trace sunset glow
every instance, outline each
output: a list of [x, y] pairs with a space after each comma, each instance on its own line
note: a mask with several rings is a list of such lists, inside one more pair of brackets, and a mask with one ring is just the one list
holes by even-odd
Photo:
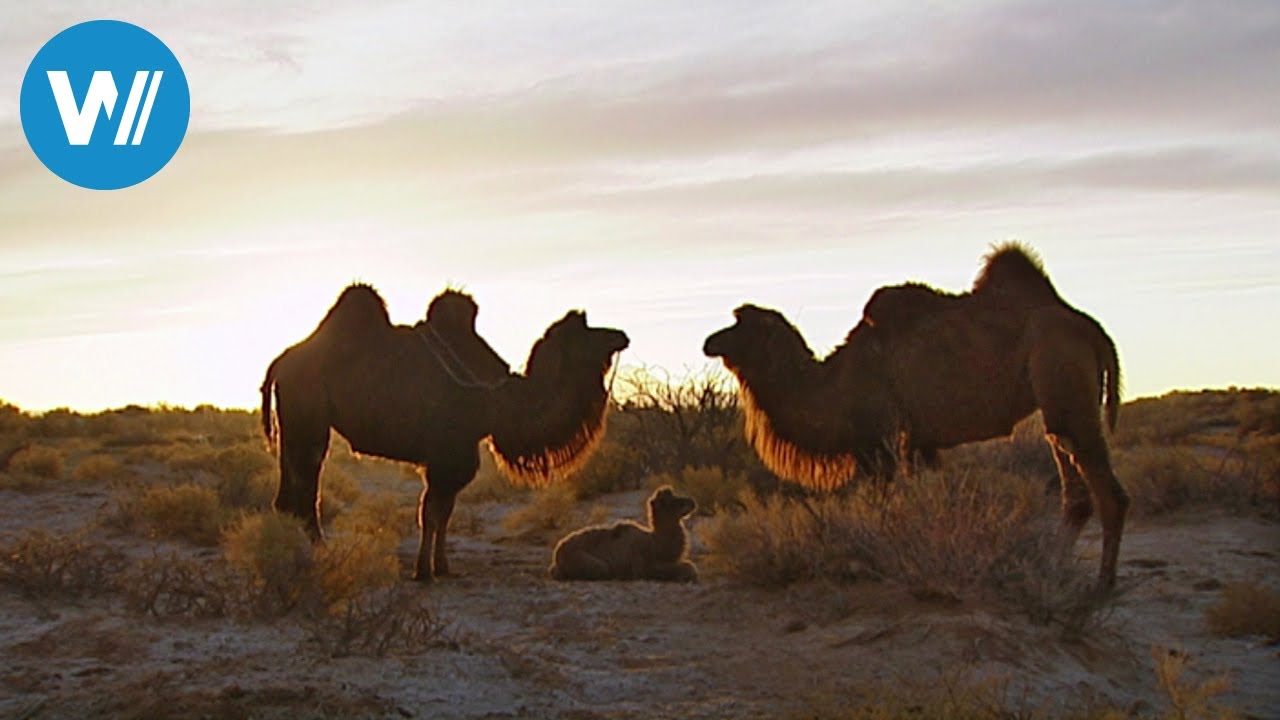
[[183, 3], [144, 2], [118, 16], [161, 36], [185, 66], [193, 115], [185, 143], [169, 166], [142, 185], [109, 193], [79, 189], [48, 173], [25, 144], [18, 116], [18, 87], [34, 52], [57, 31], [103, 12], [88, 2], [25, 3], [3, 11], [0, 32], [0, 318], [0, 398], [28, 409], [98, 409], [133, 403], [251, 407], [270, 358], [311, 331], [347, 282], [375, 284], [398, 323], [420, 320], [431, 297], [448, 285], [466, 289], [480, 302], [479, 332], [517, 367], [543, 329], [570, 308], [586, 308], [592, 324], [624, 328], [632, 340], [622, 362], [679, 369], [702, 364], [701, 341], [746, 301], [783, 310], [821, 355], [841, 340], [875, 287], [917, 279], [954, 292], [968, 288], [989, 245], [1014, 238], [1036, 247], [1063, 297], [1100, 320], [1119, 345], [1129, 397], [1182, 388], [1280, 385], [1280, 89], [1280, 5], [1269, 2], [975, 2], [912, 11], [893, 3], [787, 5], [608, 3], [553, 10], [535, 4], [479, 2], [442, 9], [408, 3], [327, 3], [279, 6], [199, 0]]

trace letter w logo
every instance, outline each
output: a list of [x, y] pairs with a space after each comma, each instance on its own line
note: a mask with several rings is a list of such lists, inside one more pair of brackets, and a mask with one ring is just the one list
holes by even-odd
[[[98, 70], [94, 72], [82, 107], [77, 108], [67, 71], [46, 71], [68, 140], [71, 145], [88, 145], [92, 136], [100, 110], [105, 110], [107, 117], [111, 119], [118, 97], [118, 91], [112, 75], [109, 71]], [[129, 140], [129, 132], [133, 129], [132, 146], [141, 143], [163, 71], [137, 71], [132, 84], [114, 141], [114, 145], [125, 145]], [[146, 94], [140, 118], [137, 111], [145, 88]], [[147, 89], [149, 76], [152, 81]], [[135, 116], [138, 121], [134, 129]]]

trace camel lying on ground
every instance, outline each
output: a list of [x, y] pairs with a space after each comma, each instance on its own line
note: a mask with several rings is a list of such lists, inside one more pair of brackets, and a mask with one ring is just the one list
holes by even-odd
[[632, 521], [621, 521], [611, 525], [583, 528], [561, 539], [554, 550], [550, 573], [556, 580], [649, 580], [691, 582], [697, 579], [696, 567], [687, 559], [688, 537], [682, 520], [697, 508], [691, 498], [676, 495], [669, 486], [663, 486], [654, 492], [648, 500], [648, 527]]

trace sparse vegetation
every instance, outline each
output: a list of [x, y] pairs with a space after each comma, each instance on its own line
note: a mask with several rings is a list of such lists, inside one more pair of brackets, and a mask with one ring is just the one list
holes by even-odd
[[73, 479], [81, 483], [119, 481], [129, 476], [130, 472], [114, 455], [104, 454], [95, 454], [80, 460], [76, 465], [72, 475]]
[[1054, 509], [1039, 487], [1011, 474], [962, 472], [924, 472], [883, 485], [865, 485], [844, 496], [795, 500], [777, 497], [765, 500], [743, 495], [743, 511], [714, 519], [704, 534], [708, 549], [708, 564], [745, 583], [769, 587], [816, 580], [846, 583], [874, 579], [902, 584], [918, 598], [950, 602], [995, 597], [1024, 609], [1033, 620], [1058, 623], [1070, 634], [1076, 634], [1099, 607], [1093, 599], [1091, 578], [1061, 551]]
[[88, 542], [86, 533], [55, 534], [41, 529], [29, 529], [0, 548], [0, 584], [8, 586], [29, 599], [43, 600], [54, 599], [68, 600], [99, 595], [116, 590], [120, 574], [126, 563], [123, 554], [109, 546]]
[[1280, 643], [1280, 592], [1256, 582], [1235, 582], [1222, 587], [1218, 601], [1206, 610], [1206, 619], [1211, 630], [1219, 636], [1237, 637], [1254, 635], [1264, 637], [1271, 643]]
[[227, 513], [221, 504], [217, 493], [211, 488], [193, 483], [184, 483], [174, 486], [154, 486], [141, 492], [136, 505], [141, 523], [150, 532], [164, 538], [181, 538], [200, 545], [212, 546], [217, 544], [227, 520]]
[[1156, 683], [1163, 696], [1163, 708], [1119, 707], [1098, 698], [1073, 697], [1065, 703], [1032, 702], [1025, 691], [1018, 692], [1012, 678], [1005, 676], [982, 676], [968, 670], [952, 670], [926, 680], [912, 676], [871, 689], [858, 698], [819, 696], [790, 716], [796, 720], [1181, 720], [1232, 720], [1240, 716], [1220, 700], [1230, 687], [1229, 679], [1221, 674], [1198, 680], [1190, 676], [1191, 658], [1181, 651], [1155, 647], [1151, 652]]
[[64, 461], [61, 453], [55, 448], [45, 445], [32, 445], [21, 451], [10, 461], [9, 468], [11, 472], [18, 474], [26, 474], [49, 480], [56, 480], [62, 478], [64, 473]]

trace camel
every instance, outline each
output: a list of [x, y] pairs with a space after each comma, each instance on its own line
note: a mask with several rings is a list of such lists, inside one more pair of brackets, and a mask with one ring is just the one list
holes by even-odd
[[676, 495], [668, 485], [656, 490], [648, 500], [648, 527], [632, 521], [621, 521], [611, 525], [587, 527], [574, 532], [561, 539], [555, 548], [549, 574], [556, 580], [645, 580], [691, 582], [698, 580], [696, 568], [687, 558], [688, 538], [682, 520], [696, 509], [696, 503], [690, 498]]
[[885, 479], [916, 461], [934, 464], [940, 449], [1010, 434], [1015, 423], [1040, 409], [1059, 473], [1065, 545], [1070, 548], [1097, 505], [1104, 534], [1099, 581], [1106, 587], [1114, 586], [1119, 547], [1129, 501], [1112, 470], [1100, 406], [1105, 408], [1105, 427], [1114, 430], [1120, 401], [1120, 369], [1115, 344], [1095, 319], [1063, 302], [1034, 252], [1014, 242], [992, 249], [971, 291], [954, 295], [916, 283], [879, 288], [867, 303], [861, 320], [829, 356], [818, 361], [797, 330], [778, 311], [745, 304], [734, 312], [736, 323], [707, 337], [704, 354], [720, 358], [739, 381], [747, 438], [767, 466], [781, 477], [819, 490], [836, 490], [860, 474]]
[[457, 291], [447, 291], [432, 301], [425, 321], [413, 326], [391, 325], [383, 299], [367, 284], [347, 287], [313, 333], [272, 360], [261, 388], [263, 430], [270, 446], [278, 439], [280, 481], [273, 507], [303, 519], [313, 540], [322, 542], [320, 473], [333, 428], [360, 453], [414, 463], [422, 468], [423, 487], [418, 510], [421, 535], [414, 577], [422, 582], [450, 574], [445, 545], [457, 494], [472, 480], [479, 466], [478, 443], [486, 438], [500, 468], [516, 483], [538, 487], [576, 469], [587, 458], [603, 433], [609, 394], [603, 382], [615, 355], [630, 343], [622, 330], [588, 327], [585, 313], [573, 310], [551, 325], [530, 351], [524, 375], [512, 374], [505, 363], [473, 329], [477, 308], [471, 297]]

